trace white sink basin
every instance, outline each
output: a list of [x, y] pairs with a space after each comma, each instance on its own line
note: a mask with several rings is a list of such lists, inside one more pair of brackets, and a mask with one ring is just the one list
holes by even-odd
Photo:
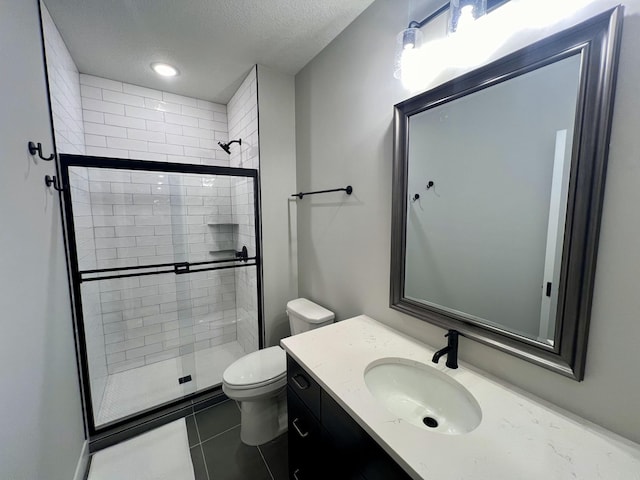
[[425, 364], [402, 358], [384, 358], [368, 364], [364, 374], [365, 383], [372, 394], [388, 411], [407, 422], [430, 431], [451, 435], [469, 433], [481, 423], [482, 414], [479, 404], [467, 389], [447, 375]]

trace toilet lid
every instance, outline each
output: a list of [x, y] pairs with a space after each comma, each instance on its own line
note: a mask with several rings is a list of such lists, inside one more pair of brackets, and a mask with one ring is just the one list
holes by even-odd
[[229, 366], [223, 373], [223, 381], [228, 385], [238, 388], [253, 388], [262, 384], [269, 383], [286, 375], [286, 353], [280, 346], [274, 346], [251, 353], [239, 359]]

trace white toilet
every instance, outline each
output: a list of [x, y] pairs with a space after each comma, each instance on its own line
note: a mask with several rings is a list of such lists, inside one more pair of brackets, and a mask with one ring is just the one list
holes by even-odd
[[[243, 443], [254, 446], [263, 444], [277, 437], [287, 429], [286, 392], [286, 353], [280, 346], [274, 346], [248, 354], [237, 360], [224, 371], [222, 389], [229, 398], [240, 402], [241, 414], [241, 439]], [[334, 313], [304, 298], [299, 298], [288, 302], [286, 310], [292, 335], [300, 333], [330, 324], [334, 319]]]

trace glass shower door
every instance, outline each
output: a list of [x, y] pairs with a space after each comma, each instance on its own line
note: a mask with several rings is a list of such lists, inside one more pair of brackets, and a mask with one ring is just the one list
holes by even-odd
[[71, 258], [82, 351], [80, 355], [93, 422], [92, 429], [96, 431], [191, 395], [221, 384], [223, 370], [236, 359], [260, 347], [259, 252], [257, 245], [256, 170], [100, 159], [64, 155], [63, 179], [69, 187], [65, 194], [73, 248]]

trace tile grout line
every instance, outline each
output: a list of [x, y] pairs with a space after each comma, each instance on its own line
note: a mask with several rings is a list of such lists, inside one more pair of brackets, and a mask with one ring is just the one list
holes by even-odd
[[203, 441], [200, 442], [203, 443], [204, 443], [218, 437], [219, 436], [229, 432], [234, 429], [240, 427], [240, 424], [238, 424], [231, 427], [226, 430], [209, 437]]
[[256, 446], [263, 461], [272, 480], [275, 480], [267, 461], [266, 460], [260, 448], [260, 446]]
[[203, 449], [198, 425], [195, 413], [195, 411], [194, 410], [193, 417], [193, 418], [197, 433], [199, 442], [197, 446], [200, 448], [201, 454], [205, 469], [205, 472], [207, 476], [207, 480], [210, 480], [207, 464]]

